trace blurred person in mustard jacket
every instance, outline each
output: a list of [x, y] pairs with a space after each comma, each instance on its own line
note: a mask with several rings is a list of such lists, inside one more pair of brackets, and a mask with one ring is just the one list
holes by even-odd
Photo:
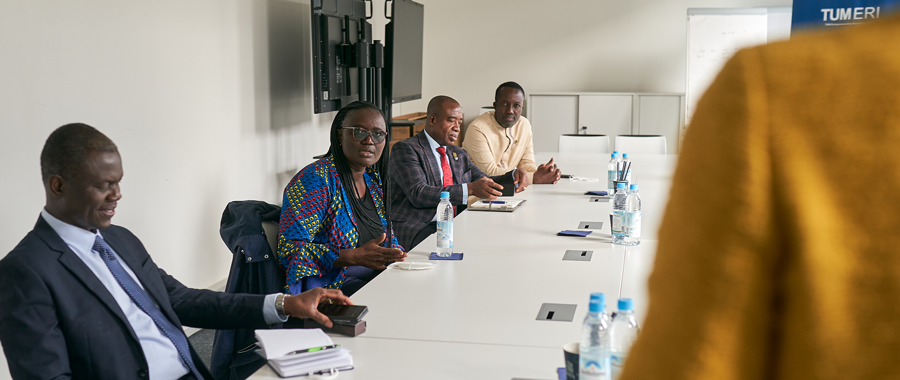
[[621, 379], [713, 380], [742, 379], [868, 379], [900, 378], [900, 202], [900, 17], [894, 16], [862, 25], [796, 35], [791, 40], [743, 50], [727, 63], [698, 105], [683, 146], [663, 224], [653, 272], [648, 285], [650, 300], [644, 329], [627, 360]]

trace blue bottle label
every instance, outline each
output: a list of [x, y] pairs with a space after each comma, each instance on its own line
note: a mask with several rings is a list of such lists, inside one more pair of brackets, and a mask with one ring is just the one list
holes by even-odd
[[579, 375], [579, 379], [584, 380], [610, 380], [610, 359], [608, 355], [598, 360], [582, 360], [580, 364]]
[[624, 216], [625, 212], [623, 211], [617, 210], [613, 212], [613, 217], [611, 229], [613, 235], [625, 235], [624, 220]]
[[437, 248], [453, 248], [453, 225], [451, 221], [437, 221]]
[[641, 236], [641, 214], [640, 210], [635, 212], [627, 212], [623, 213], [623, 226], [624, 230], [623, 233], [629, 237], [638, 238]]
[[621, 354], [617, 355], [611, 355], [611, 374], [613, 379], [618, 379], [624, 366], [626, 358], [625, 354]]

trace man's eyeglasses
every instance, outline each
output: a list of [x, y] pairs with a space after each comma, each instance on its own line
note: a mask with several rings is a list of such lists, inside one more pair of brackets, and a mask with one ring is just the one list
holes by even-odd
[[374, 144], [378, 144], [384, 142], [387, 134], [386, 132], [378, 130], [371, 132], [359, 127], [341, 127], [341, 129], [348, 129], [353, 131], [353, 138], [357, 141], [361, 142], [366, 140], [367, 137], [371, 137]]

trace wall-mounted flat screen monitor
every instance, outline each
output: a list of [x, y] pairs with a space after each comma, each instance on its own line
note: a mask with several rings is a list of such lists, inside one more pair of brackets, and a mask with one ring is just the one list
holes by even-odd
[[391, 69], [388, 74], [392, 89], [392, 103], [398, 103], [422, 98], [423, 33], [424, 29], [424, 6], [411, 0], [393, 0], [391, 19], [386, 28], [386, 51], [388, 65]]
[[361, 25], [365, 36], [371, 37], [371, 25], [365, 21], [367, 5], [364, 0], [311, 0], [312, 15], [311, 30], [312, 38], [314, 113], [321, 113], [335, 111], [350, 103], [359, 99], [358, 74], [353, 61], [355, 57], [342, 47], [358, 43]]

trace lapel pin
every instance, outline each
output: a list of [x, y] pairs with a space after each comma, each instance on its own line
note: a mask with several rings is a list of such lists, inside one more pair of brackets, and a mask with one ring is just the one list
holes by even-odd
[[514, 143], [514, 144], [518, 144], [518, 139], [516, 139]]
[[453, 152], [452, 154], [454, 158], [455, 161], [458, 161], [458, 157], [456, 152]]

